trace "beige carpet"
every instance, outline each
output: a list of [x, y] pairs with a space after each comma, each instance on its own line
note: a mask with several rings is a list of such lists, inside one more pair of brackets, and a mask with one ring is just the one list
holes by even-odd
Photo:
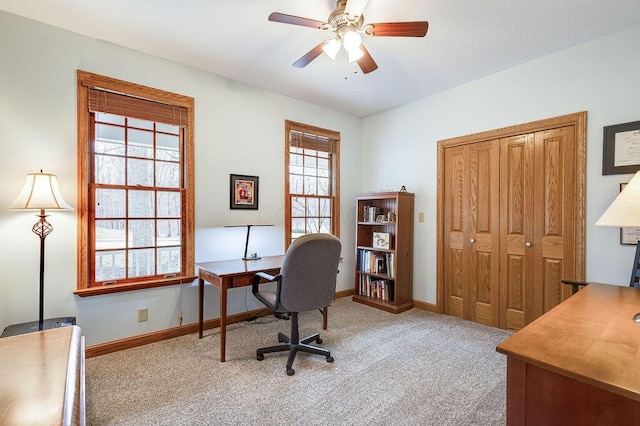
[[[227, 327], [227, 362], [219, 363], [219, 329], [209, 330], [201, 340], [194, 334], [86, 360], [87, 423], [91, 425], [263, 425], [269, 424], [316, 425], [392, 424], [397, 425], [505, 425], [506, 358], [495, 351], [495, 346], [512, 333], [443, 315], [438, 315], [415, 309], [395, 315], [352, 302], [348, 297], [335, 302], [330, 309], [329, 330], [322, 332], [323, 346], [330, 349], [336, 362], [327, 364], [324, 357], [299, 353], [293, 366], [296, 372], [294, 376], [286, 376], [285, 354], [267, 354], [265, 361], [255, 360], [255, 348], [277, 344], [276, 335], [279, 330], [288, 335], [289, 322], [268, 317], [261, 319], [262, 323], [242, 323]], [[301, 336], [322, 329], [320, 312], [309, 312], [300, 315]]]

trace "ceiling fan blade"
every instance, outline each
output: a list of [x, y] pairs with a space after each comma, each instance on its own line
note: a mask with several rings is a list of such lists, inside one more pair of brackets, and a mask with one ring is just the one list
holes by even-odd
[[302, 26], [314, 28], [318, 29], [322, 29], [328, 26], [328, 24], [324, 22], [296, 16], [274, 12], [269, 15], [268, 20], [270, 21]]
[[316, 58], [323, 53], [323, 48], [324, 41], [323, 41], [295, 62], [294, 61], [293, 66], [299, 68], [303, 68]]
[[363, 73], [366, 74], [376, 70], [378, 67], [377, 63], [375, 62], [370, 54], [363, 44], [361, 44], [360, 48], [364, 54], [357, 62]]
[[349, 15], [352, 18], [356, 17], [360, 17], [363, 13], [366, 6], [369, 0], [348, 0], [345, 7], [345, 13]]
[[365, 34], [372, 36], [389, 36], [412, 37], [423, 37], [426, 35], [428, 28], [428, 21], [414, 21], [412, 22], [403, 22], [381, 23], [368, 24], [365, 29]]

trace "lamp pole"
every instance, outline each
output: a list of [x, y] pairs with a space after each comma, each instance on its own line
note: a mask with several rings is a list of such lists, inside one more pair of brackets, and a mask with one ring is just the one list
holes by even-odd
[[45, 243], [45, 239], [53, 230], [52, 225], [46, 220], [45, 209], [40, 209], [39, 221], [34, 224], [32, 230], [40, 239], [40, 258], [39, 281], [39, 327], [39, 331], [43, 331], [44, 309], [44, 275]]

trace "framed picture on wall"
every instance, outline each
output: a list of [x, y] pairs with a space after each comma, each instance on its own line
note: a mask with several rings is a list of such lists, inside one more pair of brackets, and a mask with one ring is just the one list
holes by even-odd
[[258, 198], [259, 190], [258, 186], [259, 182], [259, 177], [253, 176], [230, 174], [230, 209], [258, 209]]
[[[635, 246], [640, 239], [640, 228], [620, 228], [620, 244], [629, 245], [633, 245]], [[621, 192], [628, 183], [620, 183], [620, 190]]]
[[640, 169], [640, 121], [632, 122], [609, 126], [604, 126], [603, 147], [603, 175], [620, 174], [627, 174], [634, 173]]

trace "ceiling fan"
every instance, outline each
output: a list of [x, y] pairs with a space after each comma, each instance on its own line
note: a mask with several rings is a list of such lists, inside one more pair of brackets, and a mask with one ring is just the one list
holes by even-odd
[[335, 34], [333, 38], [323, 41], [295, 62], [293, 66], [303, 68], [324, 52], [332, 59], [335, 58], [342, 45], [347, 53], [349, 62], [356, 61], [364, 74], [374, 71], [378, 66], [362, 42], [361, 34], [373, 36], [420, 37], [424, 37], [428, 29], [428, 21], [377, 23], [364, 23], [363, 12], [369, 0], [338, 0], [336, 8], [330, 14], [326, 22], [274, 12], [269, 15], [269, 21], [284, 23], [331, 31]]

